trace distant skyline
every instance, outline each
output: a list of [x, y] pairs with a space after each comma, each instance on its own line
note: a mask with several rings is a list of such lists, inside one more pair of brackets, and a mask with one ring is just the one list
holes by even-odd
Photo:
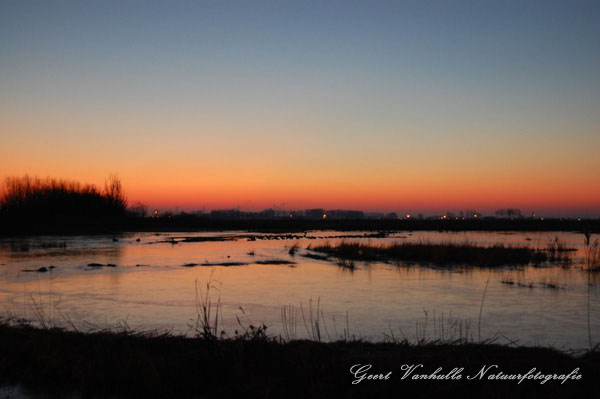
[[433, 214], [473, 209], [488, 215], [500, 208], [514, 208], [549, 216], [600, 217], [600, 39], [600, 2], [596, 1], [197, 1], [4, 1], [0, 2], [0, 178], [24, 175], [61, 178], [102, 185], [109, 174], [118, 173], [131, 204], [138, 201], [159, 209], [227, 209], [260, 210], [276, 206], [287, 209], [315, 208]]

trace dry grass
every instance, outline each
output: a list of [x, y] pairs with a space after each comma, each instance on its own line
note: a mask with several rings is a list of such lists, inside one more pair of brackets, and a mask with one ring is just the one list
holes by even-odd
[[[197, 316], [193, 328], [197, 337], [208, 340], [213, 340], [218, 338], [219, 325], [222, 321], [221, 310], [221, 303], [220, 292], [215, 302], [211, 295], [211, 290], [219, 290], [213, 281], [211, 273], [211, 277], [205, 285], [204, 291], [196, 279], [195, 284], [195, 303]], [[222, 330], [220, 335], [222, 336], [226, 333]]]
[[594, 272], [600, 272], [600, 242], [597, 238], [593, 243], [590, 243], [589, 236], [586, 237], [585, 254], [585, 266], [587, 271]]
[[375, 245], [347, 242], [343, 242], [336, 245], [325, 244], [311, 248], [312, 250], [330, 255], [342, 260], [365, 261], [380, 261], [384, 262], [393, 261], [424, 263], [441, 266], [462, 265], [466, 266], [493, 267], [509, 265], [526, 265], [532, 263], [538, 264], [550, 260], [545, 250], [532, 248], [525, 246], [508, 246], [502, 245], [482, 246], [466, 243], [462, 244], [448, 243], [437, 244], [420, 242], [416, 243], [396, 243], [389, 245]]

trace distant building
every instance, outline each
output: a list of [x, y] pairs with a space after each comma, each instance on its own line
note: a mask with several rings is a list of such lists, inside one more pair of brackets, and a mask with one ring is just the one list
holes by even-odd
[[305, 216], [310, 219], [322, 219], [325, 212], [323, 209], [318, 208], [316, 209], [310, 209], [305, 211]]
[[327, 216], [328, 219], [363, 219], [365, 214], [361, 211], [349, 210], [330, 210], [325, 212], [324, 212]]
[[510, 208], [506, 209], [499, 209], [495, 211], [495, 215], [501, 218], [511, 218], [509, 219], [519, 218], [519, 219], [523, 217], [520, 209], [515, 209]]

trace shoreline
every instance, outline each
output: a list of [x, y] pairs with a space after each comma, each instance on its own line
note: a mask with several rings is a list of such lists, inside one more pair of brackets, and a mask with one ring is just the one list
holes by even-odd
[[360, 219], [317, 220], [297, 218], [292, 220], [285, 218], [261, 219], [252, 218], [224, 219], [205, 216], [175, 216], [171, 218], [127, 218], [111, 224], [86, 223], [82, 221], [76, 224], [65, 223], [61, 224], [46, 224], [35, 221], [18, 222], [0, 219], [0, 237], [11, 237], [35, 235], [86, 235], [119, 234], [135, 232], [178, 232], [243, 231], [262, 233], [295, 233], [314, 230], [319, 231], [327, 230], [336, 231], [436, 231], [461, 232], [466, 231], [511, 232], [575, 232], [600, 234], [600, 219], [513, 219], [501, 219], [484, 217], [480, 219], [454, 220]]
[[[208, 336], [192, 338], [157, 332], [114, 331], [82, 332], [36, 328], [29, 325], [0, 322], [0, 386], [21, 386], [32, 393], [58, 397], [72, 397], [73, 393], [86, 397], [281, 397], [389, 397], [394, 394], [409, 397], [439, 397], [451, 392], [469, 397], [573, 397], [578, 394], [600, 394], [600, 351], [594, 350], [575, 355], [544, 347], [513, 347], [491, 343], [460, 342], [456, 343], [432, 342], [413, 344], [403, 341], [376, 343], [354, 340], [326, 343], [307, 340], [284, 342], [267, 336], [258, 329], [233, 338], [223, 339]], [[551, 378], [542, 383], [541, 377], [555, 374], [581, 378], [564, 381]], [[520, 383], [510, 375], [533, 375]]]

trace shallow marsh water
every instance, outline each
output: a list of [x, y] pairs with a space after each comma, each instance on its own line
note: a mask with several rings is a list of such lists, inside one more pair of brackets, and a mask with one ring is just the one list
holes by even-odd
[[[169, 233], [134, 233], [117, 236], [45, 236], [0, 239], [0, 313], [61, 326], [74, 326], [82, 330], [126, 325], [135, 330], [162, 329], [192, 335], [197, 314], [196, 285], [203, 291], [211, 281], [210, 299], [214, 306], [220, 298], [223, 328], [230, 336], [241, 329], [238, 318], [244, 326], [266, 324], [268, 334], [306, 338], [315, 331], [310, 326], [311, 313], [315, 322], [318, 304], [321, 336], [325, 341], [348, 334], [378, 342], [389, 337], [415, 339], [494, 338], [500, 343], [515, 342], [519, 345], [541, 345], [567, 349], [589, 348], [589, 334], [594, 344], [600, 342], [600, 280], [582, 269], [584, 236], [576, 233], [490, 232], [395, 232], [384, 237], [362, 232], [311, 231], [306, 234], [282, 235], [241, 232]], [[439, 242], [524, 245], [543, 248], [558, 238], [564, 244], [577, 248], [570, 266], [486, 268], [440, 268], [419, 265], [401, 266], [379, 263], [358, 263], [354, 271], [340, 267], [333, 261], [306, 258], [307, 246], [343, 241], [341, 236], [350, 236], [344, 240], [378, 244], [397, 242]], [[288, 305], [288, 326], [287, 334], [283, 331], [282, 307]], [[45, 272], [25, 272], [51, 266], [57, 267]], [[296, 243], [299, 248], [294, 255], [289, 255], [289, 248]], [[285, 261], [293, 264], [258, 264], [264, 262]], [[117, 266], [90, 267], [92, 263]], [[242, 264], [235, 266], [213, 266], [216, 264]], [[588, 330], [588, 298], [590, 325]]]

